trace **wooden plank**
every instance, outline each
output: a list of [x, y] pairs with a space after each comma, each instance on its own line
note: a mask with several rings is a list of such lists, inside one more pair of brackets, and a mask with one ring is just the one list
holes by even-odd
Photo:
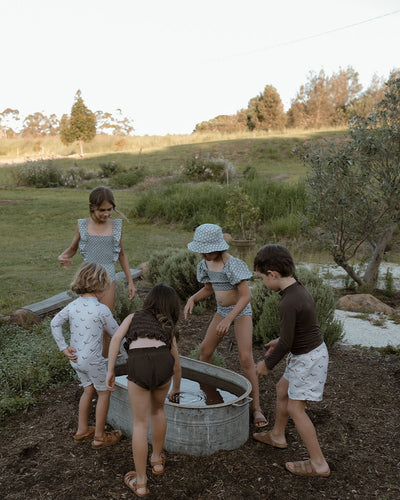
[[[27, 309], [39, 316], [43, 315], [47, 313], [64, 307], [76, 297], [72, 292], [65, 291], [46, 299], [36, 303], [24, 307], [21, 309]], [[142, 271], [138, 269], [130, 269], [132, 279], [137, 279], [142, 275]], [[117, 272], [116, 275], [116, 280], [120, 280], [125, 278], [124, 272]]]
[[69, 302], [73, 300], [73, 296], [66, 291], [65, 291], [39, 302], [23, 307], [23, 309], [27, 309], [39, 316], [47, 313], [57, 309], [65, 307]]

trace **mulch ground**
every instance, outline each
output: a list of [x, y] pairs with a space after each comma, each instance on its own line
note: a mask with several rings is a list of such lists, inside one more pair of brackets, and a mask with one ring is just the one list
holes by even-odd
[[[308, 404], [308, 412], [316, 427], [321, 445], [332, 471], [331, 478], [301, 478], [293, 476], [284, 469], [284, 462], [306, 458], [306, 451], [291, 421], [287, 430], [288, 450], [276, 450], [251, 439], [251, 434], [256, 430], [251, 426], [249, 440], [237, 450], [218, 452], [210, 456], [200, 457], [168, 454], [166, 473], [156, 478], [149, 472], [150, 499], [230, 499], [341, 499], [400, 499], [400, 359], [394, 356], [378, 357], [373, 352], [337, 345], [330, 350], [330, 364], [324, 399], [321, 403]], [[35, 406], [10, 417], [0, 430], [0, 498], [9, 500], [36, 499], [90, 499], [105, 500], [134, 498], [133, 494], [123, 483], [124, 474], [133, 468], [130, 439], [125, 438], [115, 446], [99, 450], [92, 450], [89, 442], [75, 444], [71, 434], [76, 428], [78, 404], [81, 391], [75, 382], [67, 386], [43, 394]], [[192, 317], [189, 324], [183, 327], [179, 344], [181, 354], [186, 355], [203, 339], [210, 315]], [[275, 385], [284, 370], [282, 361], [269, 377], [260, 381], [262, 407], [269, 418], [273, 422]], [[224, 357], [228, 368], [240, 372], [236, 346], [231, 332], [218, 349]], [[262, 358], [264, 351], [263, 346], [254, 346], [254, 356], [256, 361]]]

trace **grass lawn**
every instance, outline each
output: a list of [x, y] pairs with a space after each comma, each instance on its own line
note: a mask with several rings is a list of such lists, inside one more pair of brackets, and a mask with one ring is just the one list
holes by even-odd
[[[74, 265], [67, 270], [61, 268], [56, 257], [69, 245], [72, 240], [78, 218], [88, 217], [88, 201], [89, 191], [72, 189], [2, 189], [0, 193], [0, 200], [9, 200], [10, 204], [0, 204], [0, 250], [1, 254], [0, 277], [0, 314], [7, 314], [20, 307], [39, 301], [68, 289], [75, 271], [82, 260], [79, 251], [74, 260]], [[183, 247], [191, 240], [192, 232], [161, 226], [142, 225], [132, 221], [123, 223], [123, 243], [132, 269], [140, 263], [147, 260], [151, 251], [164, 248], [168, 246]], [[124, 213], [129, 213], [132, 193], [128, 191], [114, 191], [117, 207]], [[117, 263], [117, 271], [121, 269]]]

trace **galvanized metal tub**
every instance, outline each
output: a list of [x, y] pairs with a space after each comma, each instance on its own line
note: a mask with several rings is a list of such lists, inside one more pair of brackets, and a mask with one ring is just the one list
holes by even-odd
[[[165, 451], [197, 456], [210, 455], [219, 450], [230, 450], [238, 448], [248, 440], [249, 434], [249, 408], [251, 388], [250, 382], [241, 375], [226, 369], [186, 357], [181, 355], [182, 377], [198, 381], [203, 384], [212, 383], [224, 388], [234, 394], [236, 398], [231, 401], [204, 406], [177, 404], [166, 401], [165, 406], [165, 411], [167, 422], [167, 431], [164, 447]], [[107, 420], [113, 427], [121, 429], [124, 434], [132, 436], [132, 416], [129, 402], [126, 376], [116, 377], [116, 390], [111, 393], [110, 407]], [[149, 439], [151, 435], [150, 428]]]

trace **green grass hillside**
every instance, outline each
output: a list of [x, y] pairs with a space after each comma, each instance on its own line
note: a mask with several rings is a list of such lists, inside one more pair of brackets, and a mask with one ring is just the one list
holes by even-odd
[[[300, 160], [292, 154], [293, 147], [307, 140], [328, 135], [341, 135], [342, 130], [269, 135], [221, 136], [203, 135], [131, 138], [100, 137], [86, 146], [87, 154], [84, 158], [73, 157], [55, 158], [51, 161], [64, 169], [76, 164], [81, 168], [98, 174], [77, 189], [53, 188], [39, 189], [16, 186], [14, 172], [20, 167], [16, 164], [0, 167], [0, 249], [1, 253], [0, 278], [0, 314], [8, 314], [18, 308], [46, 298], [67, 289], [82, 258], [78, 254], [71, 269], [65, 270], [58, 265], [57, 257], [71, 242], [78, 218], [88, 216], [88, 190], [109, 181], [98, 176], [101, 164], [115, 162], [124, 167], [139, 166], [146, 171], [146, 178], [139, 184], [128, 189], [115, 189], [116, 207], [130, 217], [130, 223], [124, 223], [123, 242], [132, 268], [147, 260], [151, 252], [169, 246], [184, 248], [191, 239], [194, 224], [205, 222], [224, 223], [222, 193], [226, 186], [216, 183], [193, 183], [190, 179], [182, 180], [181, 165], [193, 155], [222, 156], [233, 165], [239, 182], [247, 167], [252, 167], [259, 177], [246, 185], [249, 192], [264, 209], [265, 224], [258, 237], [258, 245], [270, 241], [292, 241], [291, 248], [296, 257], [317, 261], [321, 256], [310, 253], [309, 247], [305, 250], [299, 236], [299, 223], [296, 213], [303, 200], [283, 200], [292, 195], [290, 191], [280, 191], [279, 185], [293, 186], [293, 192], [298, 193], [297, 181], [305, 177], [306, 171]], [[0, 147], [2, 162], [7, 158], [11, 161], [13, 148], [18, 147], [20, 158], [23, 150], [29, 151], [35, 145], [26, 141], [0, 139]], [[53, 139], [40, 140], [44, 151], [51, 146], [53, 155], [63, 154]], [[126, 141], [118, 144], [124, 151], [115, 151], [116, 141]], [[263, 183], [275, 181], [269, 188], [264, 190]], [[164, 219], [168, 209], [173, 214], [170, 219]], [[138, 208], [143, 211], [140, 218], [135, 218]], [[190, 209], [192, 219], [183, 220]], [[182, 212], [182, 221], [177, 219], [178, 211]], [[222, 208], [216, 210], [217, 199]], [[280, 212], [273, 213], [279, 205]], [[146, 215], [153, 210], [153, 216]]]

